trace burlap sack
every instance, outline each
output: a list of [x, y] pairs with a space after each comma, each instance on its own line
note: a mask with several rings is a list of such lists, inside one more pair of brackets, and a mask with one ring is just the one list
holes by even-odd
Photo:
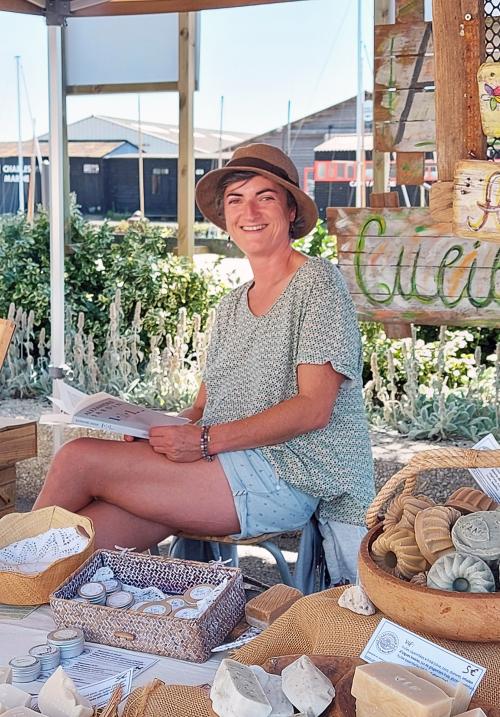
[[[380, 612], [368, 617], [358, 615], [338, 606], [337, 601], [345, 588], [336, 588], [302, 598], [260, 635], [230, 656], [245, 664], [261, 664], [271, 657], [290, 654], [310, 654], [333, 655], [354, 657], [359, 655], [383, 616]], [[123, 717], [210, 717], [214, 717], [208, 693], [200, 688], [174, 685], [167, 686], [160, 683], [153, 687], [154, 683], [134, 691], [128, 699]], [[474, 696], [500, 708], [500, 643], [471, 643], [442, 640], [422, 633], [422, 636], [487, 668], [486, 674]]]

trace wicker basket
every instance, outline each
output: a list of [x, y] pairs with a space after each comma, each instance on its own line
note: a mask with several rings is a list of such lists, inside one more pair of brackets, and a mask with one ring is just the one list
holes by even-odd
[[500, 451], [481, 451], [466, 449], [447, 448], [423, 452], [412, 458], [410, 462], [384, 485], [367, 511], [366, 524], [371, 529], [361, 544], [359, 559], [359, 570], [360, 580], [373, 603], [388, 617], [410, 629], [449, 639], [476, 642], [500, 642], [500, 593], [489, 594], [448, 592], [415, 585], [390, 575], [375, 564], [371, 557], [370, 546], [382, 530], [382, 525], [378, 524], [383, 507], [401, 485], [403, 485], [402, 495], [412, 495], [415, 490], [418, 474], [426, 470], [441, 468], [490, 468], [500, 466]]
[[37, 605], [49, 602], [49, 596], [55, 589], [94, 552], [94, 531], [92, 521], [86, 517], [75, 514], [56, 506], [52, 506], [28, 513], [10, 513], [0, 519], [0, 549], [19, 540], [33, 537], [55, 528], [75, 527], [89, 537], [89, 542], [86, 548], [79, 553], [55, 561], [44, 572], [28, 575], [16, 572], [0, 572], [0, 603], [15, 605]]
[[[162, 655], [195, 662], [205, 662], [211, 655], [211, 649], [219, 644], [241, 619], [244, 613], [245, 597], [241, 570], [216, 563], [211, 564], [158, 557], [133, 553], [124, 554], [114, 551], [98, 550], [51, 595], [50, 603], [55, 621], [58, 626], [77, 626], [83, 630], [86, 640], [117, 647]], [[97, 569], [108, 565], [120, 582], [142, 588], [154, 586], [166, 592], [181, 594], [191, 587], [203, 583], [218, 585], [227, 577], [228, 583], [214, 602], [197, 619], [185, 619], [118, 609], [71, 600], [76, 596], [78, 587], [91, 579]]]

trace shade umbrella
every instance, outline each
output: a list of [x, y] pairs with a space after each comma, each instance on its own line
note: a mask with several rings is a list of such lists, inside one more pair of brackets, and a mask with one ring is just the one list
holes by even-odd
[[[64, 342], [65, 331], [64, 318], [64, 225], [65, 217], [64, 196], [64, 157], [65, 135], [62, 43], [62, 28], [67, 18], [163, 13], [187, 13], [210, 9], [237, 7], [295, 1], [289, 0], [6, 0], [0, 0], [0, 10], [45, 16], [48, 29], [49, 122], [50, 192], [50, 225], [51, 351], [50, 374], [54, 381], [64, 378], [65, 369]], [[184, 229], [179, 225], [179, 236]], [[194, 165], [192, 181], [194, 187]]]

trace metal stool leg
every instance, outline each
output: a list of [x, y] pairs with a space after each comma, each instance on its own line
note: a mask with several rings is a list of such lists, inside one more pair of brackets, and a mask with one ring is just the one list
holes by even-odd
[[157, 544], [150, 546], [149, 551], [150, 554], [156, 556], [160, 556], [160, 554], [159, 545]]
[[170, 544], [168, 551], [168, 557], [175, 558], [176, 556], [176, 547], [179, 541], [178, 537], [174, 535]]
[[294, 588], [295, 584], [287, 563], [279, 547], [271, 541], [263, 541], [256, 544], [256, 547], [262, 547], [269, 551], [275, 559], [283, 583]]

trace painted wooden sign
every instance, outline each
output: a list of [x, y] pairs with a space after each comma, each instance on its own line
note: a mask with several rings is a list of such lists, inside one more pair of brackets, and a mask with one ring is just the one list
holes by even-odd
[[492, 243], [458, 238], [454, 236], [449, 223], [434, 223], [428, 208], [371, 209], [329, 208], [327, 212], [329, 231], [337, 236], [340, 268], [345, 278], [361, 319], [379, 321], [386, 323], [402, 321], [435, 325], [443, 324], [469, 326], [478, 325], [500, 327], [500, 248]]
[[453, 193], [453, 230], [456, 235], [489, 241], [500, 245], [500, 163], [473, 160], [469, 161], [458, 162], [456, 166]]
[[489, 137], [500, 137], [500, 63], [489, 62], [481, 65], [477, 75], [480, 100], [481, 121], [484, 134]]
[[[380, 25], [375, 27], [375, 85], [374, 108], [374, 144], [376, 149], [383, 152], [396, 151], [408, 152], [427, 151], [435, 151], [435, 107], [433, 83], [433, 48], [432, 29], [430, 23], [416, 21], [409, 23], [398, 22], [392, 25]], [[413, 13], [417, 11], [419, 3], [413, 4], [409, 1], [406, 11]]]

